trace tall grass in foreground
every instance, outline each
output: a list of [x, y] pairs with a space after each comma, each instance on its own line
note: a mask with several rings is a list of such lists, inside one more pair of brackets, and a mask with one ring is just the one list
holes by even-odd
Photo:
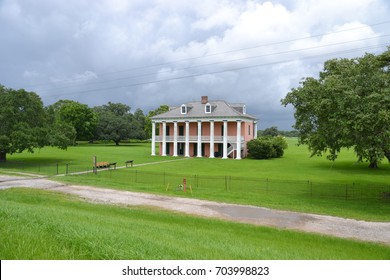
[[0, 259], [7, 259], [390, 259], [390, 247], [382, 245], [354, 241], [309, 234], [200, 218], [162, 211], [155, 211], [143, 208], [119, 207], [86, 203], [71, 196], [47, 191], [26, 189], [9, 189], [0, 191]]

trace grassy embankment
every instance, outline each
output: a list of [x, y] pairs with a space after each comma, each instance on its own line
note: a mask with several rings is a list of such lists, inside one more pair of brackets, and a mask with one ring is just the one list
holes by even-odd
[[0, 190], [0, 259], [390, 259], [390, 247], [374, 244], [275, 229], [186, 216], [180, 214], [141, 208], [117, 207], [87, 203], [71, 196], [38, 190], [18, 189]]

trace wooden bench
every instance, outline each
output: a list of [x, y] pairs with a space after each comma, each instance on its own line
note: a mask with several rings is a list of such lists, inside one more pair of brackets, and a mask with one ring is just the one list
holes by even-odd
[[116, 162], [112, 163], [108, 162], [97, 162], [96, 164], [96, 168], [111, 168], [109, 167], [114, 166], [114, 169], [116, 169], [116, 164], [117, 164]]
[[125, 162], [126, 166], [127, 169], [129, 163], [131, 166], [132, 168], [133, 166], [133, 164], [134, 160], [129, 160]]
[[96, 162], [96, 168], [105, 168], [109, 167], [110, 163], [108, 162]]

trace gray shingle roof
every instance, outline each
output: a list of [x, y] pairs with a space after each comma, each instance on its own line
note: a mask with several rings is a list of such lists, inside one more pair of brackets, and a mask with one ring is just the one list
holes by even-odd
[[224, 101], [218, 100], [214, 101], [207, 101], [211, 106], [211, 113], [206, 113], [205, 108], [206, 104], [202, 104], [202, 101], [194, 102], [190, 102], [183, 104], [187, 106], [187, 114], [181, 114], [181, 106], [174, 107], [170, 108], [170, 111], [152, 117], [152, 120], [173, 119], [180, 119], [187, 118], [185, 119], [196, 118], [242, 118], [256, 120], [256, 117], [245, 113], [245, 104], [239, 103], [230, 104]]

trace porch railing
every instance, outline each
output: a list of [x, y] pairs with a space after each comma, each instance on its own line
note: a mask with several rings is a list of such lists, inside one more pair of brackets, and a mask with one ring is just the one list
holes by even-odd
[[[230, 143], [234, 143], [237, 141], [237, 137], [235, 136], [228, 136], [227, 138], [227, 142]], [[223, 136], [214, 136], [214, 143], [222, 143], [223, 141]], [[202, 143], [207, 142], [205, 143], [210, 143], [210, 136], [201, 136], [201, 139]], [[189, 142], [194, 143], [196, 143], [198, 141], [198, 137], [196, 136], [189, 136]], [[178, 136], [177, 139], [178, 142], [184, 142], [186, 141], [186, 137], [184, 136]], [[166, 136], [166, 142], [174, 142], [174, 137], [172, 136]], [[163, 137], [161, 136], [156, 136], [155, 139], [156, 142], [161, 142], [163, 141]], [[244, 137], [241, 137], [241, 142], [244, 142]]]

